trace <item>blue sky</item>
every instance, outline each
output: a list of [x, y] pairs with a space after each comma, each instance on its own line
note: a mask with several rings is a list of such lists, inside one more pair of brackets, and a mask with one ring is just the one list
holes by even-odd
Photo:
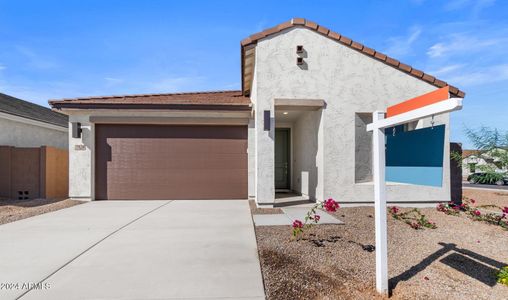
[[471, 147], [463, 133], [465, 126], [476, 127], [483, 125], [508, 130], [508, 1], [477, 0], [428, 1], [424, 0], [402, 1], [166, 1], [50, 1], [0, 0], [0, 92], [12, 95], [46, 106], [48, 99], [80, 96], [234, 89], [240, 89], [240, 40], [251, 34], [294, 17], [305, 17], [436, 76], [466, 91], [465, 108], [452, 116], [452, 140], [464, 142], [466, 148]]

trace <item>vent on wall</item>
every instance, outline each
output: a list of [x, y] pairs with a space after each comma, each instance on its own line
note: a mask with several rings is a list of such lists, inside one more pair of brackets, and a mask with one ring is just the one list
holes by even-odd
[[307, 54], [303, 46], [304, 45], [297, 45], [296, 48], [296, 57], [297, 55], [296, 61], [296, 65], [300, 67], [302, 69], [306, 69], [306, 63], [304, 59], [305, 58], [307, 57]]
[[18, 200], [25, 200], [29, 199], [29, 191], [18, 191]]

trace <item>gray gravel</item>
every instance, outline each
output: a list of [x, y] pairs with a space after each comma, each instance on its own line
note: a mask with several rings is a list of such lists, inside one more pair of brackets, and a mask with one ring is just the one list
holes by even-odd
[[84, 203], [83, 201], [79, 201], [67, 199], [34, 199], [32, 200], [0, 200], [0, 224], [10, 223], [18, 220], [49, 212], [65, 208]]
[[[421, 211], [437, 224], [437, 229], [414, 230], [406, 224], [389, 217], [389, 276], [393, 294], [392, 299], [508, 299], [508, 287], [496, 284], [493, 275], [494, 267], [508, 265], [508, 231], [490, 225], [472, 221], [463, 217], [448, 216], [430, 207]], [[336, 214], [338, 218], [344, 221], [346, 225], [320, 225], [313, 228], [304, 239], [297, 242], [290, 238], [291, 226], [256, 227], [256, 232], [266, 291], [268, 299], [371, 299], [379, 298], [375, 291], [375, 252], [368, 252], [369, 246], [375, 244], [373, 210], [370, 206], [357, 208], [341, 208]]]

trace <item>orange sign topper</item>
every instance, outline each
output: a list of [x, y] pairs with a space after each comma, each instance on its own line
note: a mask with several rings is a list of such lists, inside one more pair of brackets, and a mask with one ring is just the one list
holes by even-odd
[[411, 99], [392, 106], [388, 107], [386, 117], [390, 117], [411, 111], [412, 110], [416, 109], [445, 100], [449, 99], [449, 86], [444, 87], [436, 90], [420, 96]]

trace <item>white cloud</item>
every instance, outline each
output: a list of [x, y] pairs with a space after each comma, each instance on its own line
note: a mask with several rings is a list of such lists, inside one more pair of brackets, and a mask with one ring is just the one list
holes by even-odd
[[433, 71], [428, 72], [433, 75], [438, 76], [451, 73], [460, 69], [465, 66], [463, 65], [465, 64], [454, 64], [450, 65], [447, 65]]
[[479, 52], [489, 48], [491, 53], [495, 46], [497, 49], [503, 45], [508, 46], [508, 37], [503, 36], [499, 37], [485, 38], [480, 38], [463, 33], [456, 33], [443, 38], [447, 42], [439, 42], [429, 47], [427, 54], [429, 57], [434, 58], [455, 54], [470, 54]]
[[481, 68], [470, 70], [453, 75], [447, 78], [447, 81], [453, 84], [464, 86], [476, 86], [486, 84], [494, 83], [504, 81], [508, 81], [508, 64], [489, 66]]
[[448, 47], [446, 47], [444, 43], [437, 43], [430, 47], [428, 51], [427, 50], [427, 55], [431, 57], [437, 57], [441, 56], [446, 52], [447, 52]]
[[120, 78], [110, 77], [105, 77], [104, 79], [106, 82], [106, 86], [111, 87], [111, 86], [115, 86], [123, 83], [124, 81], [124, 80]]
[[448, 1], [444, 7], [445, 10], [450, 11], [459, 10], [468, 8], [472, 8], [474, 14], [478, 14], [485, 8], [490, 6], [494, 4], [495, 0], [454, 0], [452, 1]]
[[171, 77], [163, 78], [155, 82], [149, 84], [150, 89], [154, 92], [168, 93], [175, 92], [189, 91], [188, 89], [198, 86], [205, 80], [205, 77], [200, 76], [196, 76], [192, 77], [192, 76], [187, 77]]
[[50, 58], [46, 57], [44, 57], [40, 55], [31, 49], [27, 47], [17, 45], [19, 46], [15, 46], [16, 50], [26, 58], [27, 60], [28, 65], [34, 68], [44, 70], [57, 68], [59, 65], [57, 62]]
[[388, 39], [389, 47], [386, 51], [389, 55], [396, 56], [402, 56], [407, 54], [411, 52], [413, 43], [421, 36], [422, 30], [420, 26], [412, 26], [409, 30], [407, 35], [403, 36], [393, 37]]
[[7, 67], [1, 64], [0, 65], [0, 71], [5, 70]]

